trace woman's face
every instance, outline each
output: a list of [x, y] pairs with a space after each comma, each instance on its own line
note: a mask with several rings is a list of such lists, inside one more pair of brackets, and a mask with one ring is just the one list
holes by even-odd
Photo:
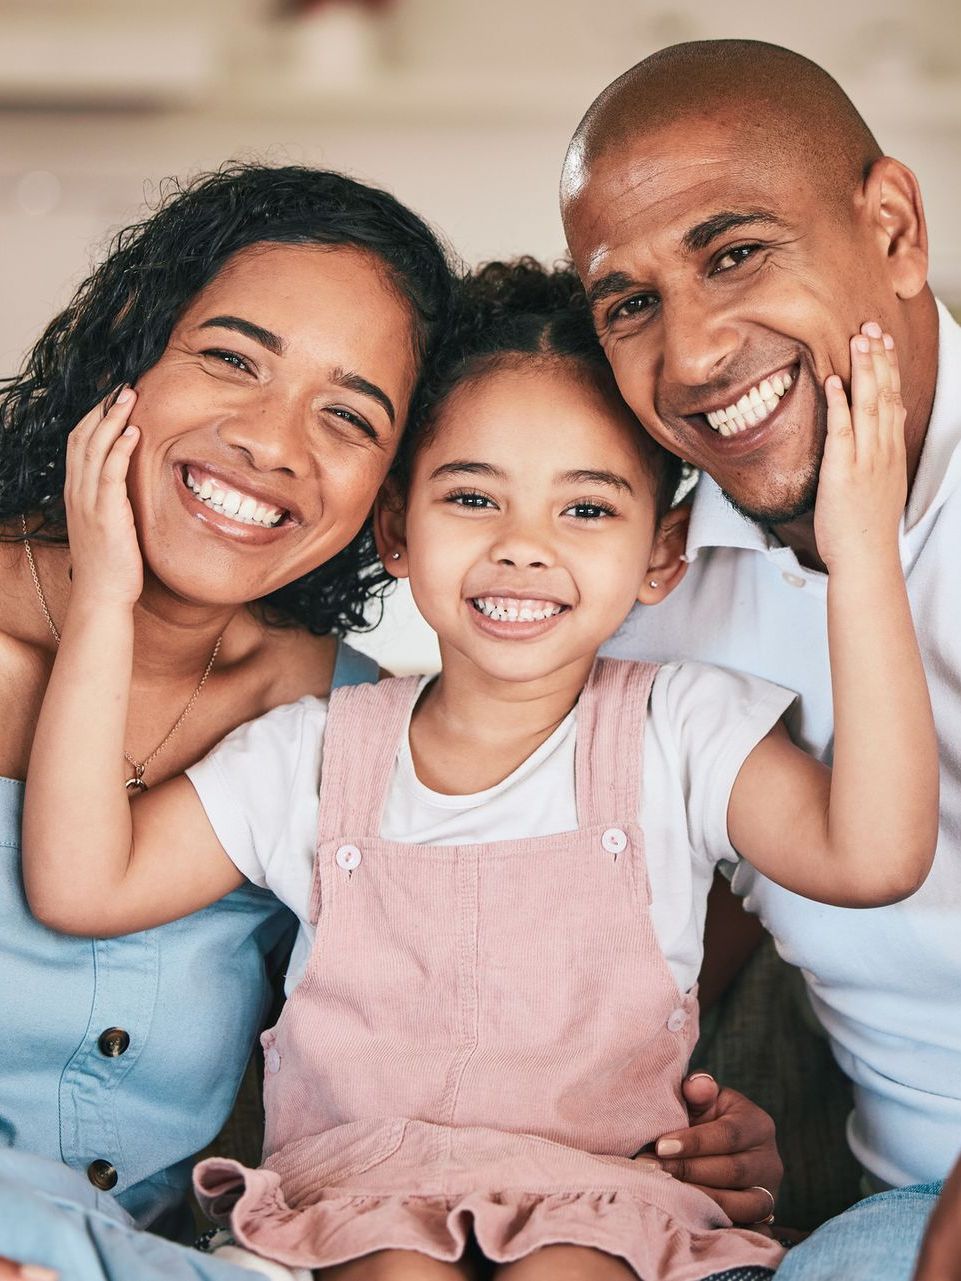
[[177, 596], [203, 604], [240, 604], [263, 596], [327, 561], [351, 540], [365, 519], [399, 443], [416, 375], [411, 312], [389, 283], [380, 260], [355, 248], [265, 244], [240, 251], [184, 310], [159, 361], [139, 379], [131, 420], [142, 431], [127, 480], [147, 571]]

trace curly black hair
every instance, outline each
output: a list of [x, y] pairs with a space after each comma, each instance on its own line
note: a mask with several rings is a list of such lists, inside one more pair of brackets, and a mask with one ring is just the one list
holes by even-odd
[[[237, 163], [184, 183], [171, 179], [161, 185], [158, 204], [148, 218], [115, 234], [105, 259], [79, 287], [70, 303], [47, 327], [15, 376], [0, 380], [0, 527], [28, 512], [42, 517], [34, 535], [55, 542], [67, 541], [63, 494], [67, 434], [110, 390], [135, 381], [158, 361], [182, 312], [238, 251], [261, 242], [357, 247], [380, 258], [395, 288], [410, 307], [415, 353], [423, 362], [446, 323], [454, 280], [445, 250], [425, 222], [387, 193], [334, 172], [298, 166], [271, 166]], [[301, 625], [318, 634], [371, 627], [364, 607], [390, 583], [376, 555], [369, 520], [349, 545], [327, 563], [259, 601], [271, 623]]]
[[[450, 325], [419, 387], [407, 432], [392, 474], [401, 491], [407, 491], [414, 456], [435, 430], [441, 408], [457, 386], [501, 365], [540, 358], [570, 360], [582, 365], [609, 397], [623, 403], [594, 329], [589, 304], [577, 274], [568, 261], [547, 269], [533, 257], [525, 256], [510, 262], [492, 261], [458, 280]], [[658, 519], [672, 506], [683, 475], [684, 463], [645, 434], [638, 423], [638, 439], [656, 484], [656, 508]]]

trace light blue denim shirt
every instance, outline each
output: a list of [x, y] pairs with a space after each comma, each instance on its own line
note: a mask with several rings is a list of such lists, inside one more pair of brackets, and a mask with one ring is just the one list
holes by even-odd
[[[55, 934], [35, 922], [25, 900], [19, 866], [23, 783], [0, 777], [0, 1144], [61, 1160], [100, 1187], [110, 1186], [119, 1203], [142, 1225], [156, 1224], [180, 1205], [187, 1190], [193, 1155], [216, 1136], [230, 1111], [255, 1038], [264, 1021], [271, 997], [270, 960], [282, 958], [293, 936], [293, 918], [268, 892], [246, 885], [198, 913], [155, 929], [108, 940], [89, 940]], [[333, 685], [377, 680], [376, 664], [341, 644]]]

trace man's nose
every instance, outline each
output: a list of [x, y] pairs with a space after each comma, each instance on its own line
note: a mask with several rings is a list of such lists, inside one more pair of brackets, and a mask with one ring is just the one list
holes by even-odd
[[688, 296], [664, 307], [662, 318], [664, 335], [663, 358], [663, 376], [667, 384], [689, 388], [707, 386], [720, 377], [739, 344], [737, 328], [728, 312], [722, 307], [703, 297]]
[[243, 454], [251, 466], [260, 471], [279, 471], [291, 476], [303, 476], [309, 472], [310, 410], [297, 397], [280, 393], [273, 394], [265, 393], [254, 403], [248, 402], [222, 421], [218, 428], [218, 434], [225, 443]]

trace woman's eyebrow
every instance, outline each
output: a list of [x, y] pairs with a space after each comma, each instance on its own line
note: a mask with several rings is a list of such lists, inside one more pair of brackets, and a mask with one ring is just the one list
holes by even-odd
[[286, 349], [285, 341], [271, 331], [243, 318], [230, 315], [218, 315], [202, 322], [197, 328], [222, 328], [238, 332], [256, 342], [275, 355], [283, 355]]
[[395, 424], [396, 416], [395, 407], [387, 394], [378, 386], [355, 372], [337, 368], [332, 371], [331, 381], [336, 385], [369, 397], [376, 401], [385, 411], [391, 424]]

